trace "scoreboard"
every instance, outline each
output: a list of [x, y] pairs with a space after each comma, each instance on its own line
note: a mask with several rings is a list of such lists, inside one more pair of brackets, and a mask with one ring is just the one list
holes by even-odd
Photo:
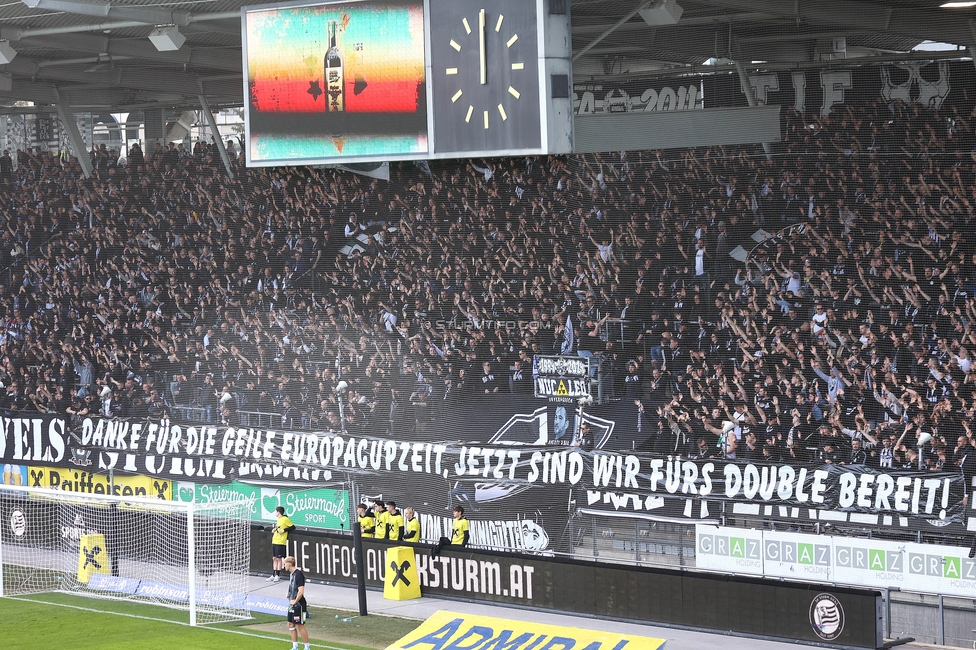
[[313, 164], [462, 157], [569, 153], [572, 149], [571, 63], [568, 3], [553, 3], [549, 0], [349, 0], [335, 2], [297, 3], [242, 7], [246, 149], [248, 165]]

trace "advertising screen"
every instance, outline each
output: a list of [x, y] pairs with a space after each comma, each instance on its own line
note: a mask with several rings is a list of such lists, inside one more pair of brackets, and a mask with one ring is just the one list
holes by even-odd
[[340, 158], [418, 156], [428, 152], [427, 97], [425, 71], [424, 0], [367, 0], [360, 2], [329, 3], [303, 6], [251, 8], [244, 11], [245, 67], [247, 90], [246, 106], [251, 163], [260, 164], [280, 162], [309, 162]]

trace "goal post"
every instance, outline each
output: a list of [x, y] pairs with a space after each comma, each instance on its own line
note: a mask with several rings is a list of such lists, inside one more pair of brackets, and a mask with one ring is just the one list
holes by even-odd
[[[0, 598], [3, 598], [5, 596], [4, 585], [4, 580], [5, 574], [4, 570], [3, 539], [3, 534], [4, 533], [0, 532]], [[3, 526], [2, 522], [0, 522], [0, 526]]]
[[240, 501], [202, 504], [185, 503], [140, 497], [87, 494], [47, 489], [0, 485], [0, 597], [50, 592], [62, 592], [92, 597], [144, 602], [187, 611], [192, 625], [248, 618], [247, 592], [250, 552], [250, 504]]

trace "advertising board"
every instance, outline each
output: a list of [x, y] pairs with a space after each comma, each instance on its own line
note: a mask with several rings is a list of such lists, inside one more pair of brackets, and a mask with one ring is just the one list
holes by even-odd
[[275, 508], [281, 506], [295, 525], [305, 528], [349, 529], [349, 494], [344, 490], [313, 488], [307, 489], [258, 486], [235, 481], [219, 485], [180, 481], [173, 487], [174, 499], [182, 502], [209, 503], [232, 501], [243, 501], [250, 505], [252, 522], [272, 523], [276, 520]]
[[976, 558], [969, 558], [969, 548], [863, 538], [770, 531], [696, 525], [697, 546], [696, 557], [697, 569], [823, 583], [839, 584], [878, 589], [891, 588], [976, 599]]
[[[800, 582], [606, 564], [520, 553], [447, 548], [436, 558], [429, 557], [422, 545], [416, 555], [418, 577], [423, 595], [457, 598], [478, 603], [498, 603], [573, 614], [676, 626], [841, 647], [878, 648], [882, 642], [880, 593], [874, 590], [804, 584]], [[355, 559], [352, 536], [318, 531], [296, 531], [289, 537], [288, 550], [308, 579], [355, 585], [359, 568]], [[363, 539], [364, 576], [367, 587], [382, 588], [390, 563], [386, 551], [392, 544]], [[251, 529], [251, 566], [266, 565], [271, 552], [269, 532]], [[743, 610], [767, 615], [742, 616]]]

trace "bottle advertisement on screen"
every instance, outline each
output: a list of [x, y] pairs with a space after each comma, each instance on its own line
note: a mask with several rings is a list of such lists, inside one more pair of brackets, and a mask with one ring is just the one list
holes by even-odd
[[424, 15], [423, 0], [385, 0], [381, 2], [360, 2], [271, 8], [246, 12], [244, 20], [248, 93], [247, 112], [254, 160], [311, 159], [384, 155], [396, 153], [417, 154], [428, 152], [425, 77]]

